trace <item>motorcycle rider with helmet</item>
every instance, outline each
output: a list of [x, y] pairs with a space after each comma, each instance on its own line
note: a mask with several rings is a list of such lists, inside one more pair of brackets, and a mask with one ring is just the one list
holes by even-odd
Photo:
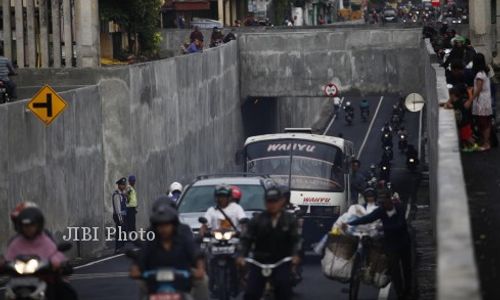
[[204, 236], [207, 230], [218, 230], [222, 229], [239, 231], [239, 221], [247, 218], [243, 208], [237, 203], [231, 201], [232, 197], [232, 191], [230, 187], [226, 185], [217, 185], [214, 193], [215, 197], [216, 203], [215, 207], [210, 207], [205, 214], [207, 224], [202, 224], [199, 235]]
[[362, 116], [365, 111], [368, 117], [370, 113], [370, 108], [369, 103], [367, 99], [363, 99], [360, 104], [359, 106], [360, 108], [360, 112]]
[[31, 202], [29, 208], [25, 202], [25, 206], [15, 217], [17, 235], [8, 243], [3, 259], [0, 259], [0, 271], [4, 263], [4, 259], [7, 261], [13, 261], [20, 256], [36, 256], [40, 259], [49, 261], [54, 272], [55, 276], [49, 276], [43, 279], [47, 282], [47, 295], [52, 299], [70, 300], [78, 298], [76, 293], [69, 283], [63, 280], [62, 274], [72, 268], [68, 264], [68, 260], [64, 254], [58, 250], [58, 247], [52, 238], [44, 231], [45, 218], [41, 210]]
[[242, 197], [242, 193], [241, 189], [237, 186], [233, 186], [231, 187], [232, 195], [232, 201], [238, 204], [239, 204]]
[[[150, 217], [151, 229], [155, 232], [155, 236], [154, 240], [145, 242], [139, 251], [139, 255], [130, 268], [130, 277], [135, 278], [140, 278], [144, 271], [157, 270], [163, 268], [171, 268], [177, 270], [191, 271], [192, 276], [194, 280], [202, 280], [205, 276], [205, 271], [204, 262], [197, 246], [192, 237], [187, 236], [178, 229], [180, 223], [177, 211], [168, 202], [161, 200], [155, 206]], [[176, 289], [181, 292], [186, 299], [191, 299], [189, 294], [191, 290], [191, 285], [186, 281], [176, 281]], [[157, 289], [156, 282], [152, 281], [147, 281], [147, 291], [154, 291]]]
[[181, 183], [177, 182], [173, 182], [170, 186], [169, 189], [168, 198], [169, 196], [170, 200], [176, 203], [179, 199], [182, 193], [183, 189], [183, 187]]
[[[268, 264], [276, 263], [286, 257], [293, 256], [292, 263], [285, 263], [274, 269], [270, 279], [274, 288], [275, 299], [280, 300], [287, 300], [292, 298], [292, 265], [297, 266], [300, 262], [300, 239], [297, 222], [293, 215], [285, 211], [285, 199], [281, 195], [280, 188], [271, 182], [267, 182], [265, 195], [265, 211], [254, 217], [250, 222], [247, 230], [241, 239], [239, 252], [239, 256], [237, 260], [239, 266], [243, 267], [245, 264], [245, 258], [252, 252], [254, 259], [261, 263]], [[256, 300], [261, 299], [267, 281], [258, 267], [250, 265], [247, 285], [244, 297], [245, 300]]]

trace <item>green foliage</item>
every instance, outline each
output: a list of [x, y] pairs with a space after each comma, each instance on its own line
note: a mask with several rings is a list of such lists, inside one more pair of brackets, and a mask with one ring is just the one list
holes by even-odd
[[140, 47], [139, 53], [145, 55], [150, 56], [157, 55], [161, 40], [159, 32], [159, 27], [160, 9], [162, 4], [161, 0], [99, 0], [100, 12], [100, 16], [101, 20], [106, 22], [113, 21], [124, 27], [129, 34], [129, 38], [130, 52], [132, 52], [132, 36], [137, 33]]

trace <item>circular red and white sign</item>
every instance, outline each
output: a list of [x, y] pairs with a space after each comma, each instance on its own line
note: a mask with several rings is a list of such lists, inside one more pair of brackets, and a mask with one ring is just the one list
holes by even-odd
[[330, 83], [326, 85], [325, 84], [324, 91], [325, 95], [330, 97], [334, 97], [337, 96], [339, 91], [337, 87], [334, 83]]

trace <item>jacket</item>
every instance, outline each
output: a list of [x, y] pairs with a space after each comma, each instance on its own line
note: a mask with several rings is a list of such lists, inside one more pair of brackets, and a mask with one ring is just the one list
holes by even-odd
[[410, 238], [407, 227], [404, 208], [399, 204], [394, 204], [396, 212], [393, 216], [389, 216], [383, 206], [376, 209], [371, 213], [348, 223], [350, 225], [359, 225], [371, 223], [380, 219], [382, 221], [384, 234], [384, 240], [387, 251], [398, 251], [410, 245]]
[[246, 231], [241, 238], [239, 253], [242, 256], [247, 257], [252, 249], [254, 259], [262, 263], [274, 263], [288, 256], [293, 256], [298, 255], [300, 248], [300, 239], [297, 221], [293, 215], [284, 211], [281, 214], [275, 227], [273, 227], [271, 215], [266, 211], [254, 217], [250, 222]]

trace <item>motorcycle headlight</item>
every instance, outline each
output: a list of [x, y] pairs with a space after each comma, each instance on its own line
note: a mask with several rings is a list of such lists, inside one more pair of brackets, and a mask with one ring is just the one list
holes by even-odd
[[24, 274], [24, 270], [25, 270], [26, 263], [22, 261], [16, 261], [14, 265], [14, 268], [18, 274]]
[[214, 236], [216, 240], [223, 240], [224, 238], [224, 236], [222, 232], [214, 232]]
[[31, 259], [26, 263], [24, 271], [25, 274], [31, 274], [35, 273], [35, 272], [38, 268], [39, 264], [38, 260], [32, 259]]
[[384, 166], [382, 168], [384, 171], [388, 169], [386, 168], [388, 167]]
[[233, 236], [233, 232], [225, 232], [223, 235], [224, 239], [226, 240], [230, 240]]
[[410, 163], [414, 163], [416, 161], [412, 158], [410, 158], [409, 161]]

